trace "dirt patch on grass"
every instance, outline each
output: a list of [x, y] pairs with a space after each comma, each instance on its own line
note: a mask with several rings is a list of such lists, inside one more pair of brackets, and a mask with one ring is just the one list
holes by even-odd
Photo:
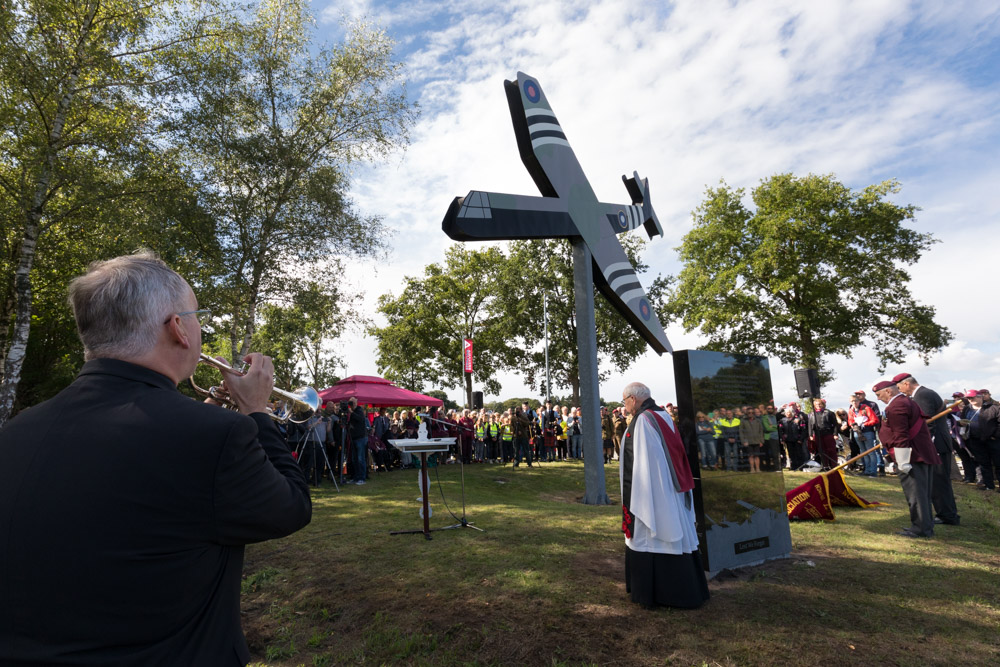
[[543, 501], [549, 502], [578, 503], [582, 502], [582, 496], [579, 496], [575, 491], [564, 491], [566, 492], [552, 493], [545, 493], [539, 494], [539, 499]]

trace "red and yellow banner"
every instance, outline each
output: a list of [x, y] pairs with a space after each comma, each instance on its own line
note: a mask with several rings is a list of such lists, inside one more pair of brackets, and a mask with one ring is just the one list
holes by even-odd
[[835, 520], [835, 515], [829, 498], [828, 481], [826, 475], [820, 475], [787, 492], [786, 497], [787, 512], [790, 519], [796, 519], [811, 520], [816, 519]]
[[814, 520], [816, 519], [835, 520], [834, 505], [843, 506], [869, 508], [888, 504], [879, 502], [869, 502], [857, 495], [850, 487], [841, 469], [835, 469], [829, 472], [824, 473], [791, 490], [786, 493], [787, 512], [790, 519]]
[[827, 491], [830, 502], [833, 505], [868, 508], [879, 506], [887, 505], [887, 503], [875, 502], [869, 502], [857, 495], [848, 485], [842, 470], [837, 469], [824, 475], [828, 481]]

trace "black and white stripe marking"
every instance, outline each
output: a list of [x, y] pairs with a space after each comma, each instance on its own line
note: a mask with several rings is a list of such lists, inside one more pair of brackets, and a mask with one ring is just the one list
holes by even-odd
[[533, 149], [543, 145], [552, 144], [569, 147], [566, 137], [551, 110], [539, 108], [525, 110], [526, 121], [529, 127], [529, 133]]
[[612, 290], [621, 298], [623, 302], [628, 303], [632, 300], [644, 296], [644, 290], [635, 275], [634, 269], [629, 262], [616, 262], [602, 269], [604, 276]]

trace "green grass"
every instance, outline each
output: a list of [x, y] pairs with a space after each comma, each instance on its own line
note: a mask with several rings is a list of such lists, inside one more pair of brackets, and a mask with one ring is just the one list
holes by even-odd
[[[465, 467], [468, 518], [486, 533], [467, 529], [434, 532], [430, 542], [421, 535], [390, 535], [390, 530], [419, 529], [416, 471], [382, 473], [363, 487], [347, 486], [339, 494], [329, 485], [314, 493], [313, 523], [292, 537], [248, 547], [243, 597], [243, 622], [255, 661], [271, 665], [407, 664], [412, 665], [855, 665], [994, 664], [1000, 647], [1000, 495], [956, 485], [962, 527], [939, 526], [933, 540], [909, 540], [893, 534], [907, 524], [905, 502], [897, 479], [848, 478], [855, 491], [868, 500], [892, 503], [875, 509], [836, 508], [837, 522], [792, 524], [793, 556], [710, 582], [712, 599], [699, 611], [645, 611], [627, 601], [623, 581], [623, 550], [615, 464], [605, 467], [611, 506], [585, 506], [582, 463], [552, 463], [532, 469], [479, 465]], [[440, 468], [441, 485], [454, 514], [461, 515], [459, 467]], [[432, 468], [432, 528], [456, 523], [443, 505]], [[787, 474], [786, 489], [802, 484], [810, 475]]]

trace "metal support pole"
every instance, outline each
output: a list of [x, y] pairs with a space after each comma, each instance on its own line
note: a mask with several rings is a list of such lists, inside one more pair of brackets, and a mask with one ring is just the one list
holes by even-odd
[[543, 292], [543, 322], [544, 342], [545, 364], [545, 393], [546, 401], [551, 401], [551, 390], [549, 368], [549, 345], [547, 319], [547, 295]]
[[604, 505], [611, 504], [606, 491], [602, 445], [600, 434], [599, 388], [593, 275], [591, 251], [581, 237], [572, 241], [575, 301], [581, 409], [583, 416], [583, 442], [585, 465], [585, 495], [583, 500], [585, 504]]

